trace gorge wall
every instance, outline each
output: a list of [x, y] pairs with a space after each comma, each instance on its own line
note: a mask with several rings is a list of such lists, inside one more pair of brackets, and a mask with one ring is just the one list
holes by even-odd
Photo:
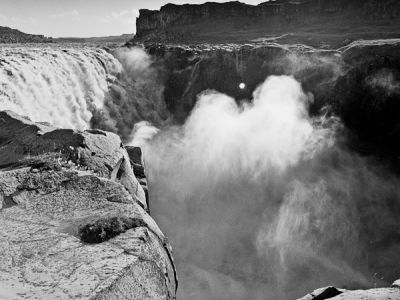
[[[308, 43], [328, 43], [336, 45], [346, 40], [351, 33], [351, 37], [370, 37], [379, 33], [381, 37], [391, 37], [396, 34], [399, 24], [400, 4], [396, 1], [387, 0], [383, 1], [364, 1], [354, 0], [350, 1], [338, 0], [334, 1], [322, 0], [307, 0], [299, 1], [277, 0], [262, 3], [256, 6], [246, 4], [239, 2], [215, 3], [211, 2], [199, 5], [181, 5], [167, 4], [158, 11], [140, 10], [140, 16], [137, 20], [137, 34], [134, 41], [141, 42], [157, 41], [172, 42], [247, 42], [257, 39], [286, 34], [284, 39], [288, 39], [287, 33], [292, 33], [291, 40], [304, 40], [309, 39]], [[381, 28], [371, 28], [373, 32], [365, 33], [365, 26], [370, 26], [376, 24]], [[325, 40], [320, 37], [326, 35]], [[341, 37], [335, 35], [340, 33]]]
[[[119, 49], [63, 46], [2, 48], [0, 105], [30, 116], [31, 121], [8, 112], [0, 114], [1, 220], [7, 229], [0, 237], [5, 253], [0, 274], [9, 287], [5, 292], [14, 296], [17, 291], [44, 298], [110, 299], [133, 298], [174, 299], [176, 286], [176, 277], [167, 241], [148, 214], [150, 198], [151, 214], [171, 239], [181, 280], [178, 297], [184, 299], [295, 299], [320, 286], [331, 285], [345, 289], [388, 287], [400, 275], [398, 234], [400, 207], [398, 165], [400, 74], [399, 39], [355, 42], [335, 50], [324, 50], [302, 45], [280, 45], [276, 43], [237, 45], [179, 45], [146, 43], [145, 50], [136, 48]], [[329, 288], [309, 294], [305, 299], [319, 299], [341, 292], [337, 299], [358, 299], [366, 294]], [[398, 297], [399, 288], [369, 291], [370, 295], [384, 295], [387, 291], [394, 298]], [[136, 145], [141, 142], [147, 169], [144, 173], [141, 150], [124, 144]], [[43, 120], [65, 129], [55, 129]]]
[[301, 45], [283, 46], [276, 44], [233, 46], [204, 46], [192, 47], [152, 44], [147, 46], [147, 50], [153, 58], [154, 64], [163, 66], [164, 98], [167, 108], [178, 123], [182, 123], [190, 114], [198, 99], [198, 95], [207, 90], [214, 90], [231, 96], [239, 102], [251, 99], [253, 91], [270, 75], [290, 75], [300, 82], [306, 92], [312, 94], [314, 99], [309, 108], [311, 115], [319, 114], [323, 108], [342, 118], [348, 128], [357, 138], [352, 139], [354, 146], [365, 152], [382, 152], [396, 158], [400, 147], [397, 142], [398, 126], [397, 108], [400, 91], [400, 76], [398, 71], [400, 67], [399, 40], [358, 41], [334, 51], [319, 50]]

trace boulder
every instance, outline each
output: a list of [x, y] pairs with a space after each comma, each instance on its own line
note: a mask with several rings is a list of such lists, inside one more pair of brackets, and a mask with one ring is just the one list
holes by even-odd
[[0, 112], [0, 228], [0, 253], [0, 299], [175, 299], [177, 284], [176, 272], [169, 245], [166, 238], [148, 213], [143, 189], [134, 175], [129, 157], [118, 136], [108, 132], [93, 130], [83, 132], [70, 130], [56, 129], [47, 124], [34, 123], [10, 112]]
[[52, 128], [49, 124], [37, 123], [33, 123], [29, 119], [21, 117], [9, 111], [0, 112], [0, 168], [10, 167], [11, 168], [16, 167], [21, 164], [21, 161], [47, 153], [57, 157], [58, 160], [75, 164], [82, 169], [89, 169], [96, 173], [98, 176], [116, 180], [122, 184], [139, 204], [146, 208], [145, 194], [134, 174], [129, 161], [129, 157], [119, 137], [115, 134], [99, 130], [75, 131], [71, 129], [58, 129]]

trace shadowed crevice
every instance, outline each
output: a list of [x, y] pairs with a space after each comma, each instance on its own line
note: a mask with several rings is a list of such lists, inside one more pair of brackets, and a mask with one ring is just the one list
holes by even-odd
[[125, 217], [112, 217], [108, 218], [103, 218], [91, 223], [87, 224], [83, 226], [79, 229], [79, 236], [82, 241], [88, 243], [101, 243], [106, 241], [110, 239], [131, 229], [139, 227], [145, 227], [146, 223], [141, 219]]
[[332, 298], [337, 296], [343, 293], [334, 287], [328, 287], [321, 293], [320, 294], [313, 297], [312, 300], [323, 300]]

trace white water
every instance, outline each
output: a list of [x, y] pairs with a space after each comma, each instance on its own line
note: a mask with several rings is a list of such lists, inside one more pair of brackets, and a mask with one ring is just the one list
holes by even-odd
[[80, 129], [89, 128], [93, 111], [103, 107], [105, 97], [110, 83], [115, 80], [115, 76], [123, 70], [122, 66], [118, 60], [101, 48], [87, 47], [59, 46], [51, 46], [5, 46], [0, 49], [0, 110], [11, 110], [19, 114], [30, 117], [33, 121], [46, 121], [58, 127]]
[[[271, 76], [254, 91], [252, 102], [240, 104], [229, 96], [213, 91], [204, 92], [199, 95], [197, 103], [184, 125], [157, 129], [142, 122], [135, 127], [132, 143], [143, 147], [149, 182], [153, 216], [169, 237], [175, 250], [174, 256], [180, 276], [179, 299], [255, 299], [296, 299], [319, 287], [327, 285], [361, 287], [387, 284], [382, 281], [392, 276], [382, 261], [398, 261], [398, 242], [391, 239], [399, 227], [398, 214], [391, 211], [399, 198], [398, 179], [372, 161], [342, 147], [339, 141], [344, 138], [340, 119], [323, 115], [316, 117], [309, 116], [307, 106], [312, 97], [304, 92], [299, 82], [289, 76]], [[386, 236], [387, 240], [381, 243], [381, 236]]]
[[[378, 284], [372, 274], [383, 276], [380, 260], [384, 260], [383, 266], [398, 260], [398, 243], [390, 240], [399, 227], [398, 214], [391, 212], [400, 195], [398, 179], [359, 156], [344, 149], [335, 143], [335, 124], [321, 124], [322, 118], [311, 118], [306, 111], [309, 98], [294, 79], [289, 77], [271, 77], [256, 90], [252, 104], [238, 105], [234, 99], [219, 93], [204, 93], [184, 126], [154, 128], [143, 122], [133, 125], [138, 121], [156, 121], [164, 118], [163, 87], [157, 79], [151, 60], [140, 50], [115, 51], [117, 59], [102, 49], [89, 47], [56, 46], [46, 47], [31, 46], [17, 47], [6, 46], [0, 50], [0, 109], [11, 109], [36, 121], [47, 121], [57, 126], [82, 129], [91, 126], [94, 117], [100, 126], [106, 124], [114, 131], [126, 136], [133, 131], [132, 144], [143, 146], [148, 170], [153, 215], [172, 241], [181, 281], [179, 290], [182, 299], [294, 299], [317, 287], [331, 284], [339, 286], [350, 283], [357, 287]], [[372, 86], [397, 87], [396, 83], [386, 73], [370, 80]], [[384, 247], [378, 245], [383, 235], [389, 240]], [[98, 116], [99, 111], [105, 114], [105, 120]]]

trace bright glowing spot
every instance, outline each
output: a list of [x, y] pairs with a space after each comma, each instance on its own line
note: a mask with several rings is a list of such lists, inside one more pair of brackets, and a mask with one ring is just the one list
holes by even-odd
[[246, 84], [244, 83], [240, 83], [239, 86], [240, 89], [242, 90], [246, 88]]

